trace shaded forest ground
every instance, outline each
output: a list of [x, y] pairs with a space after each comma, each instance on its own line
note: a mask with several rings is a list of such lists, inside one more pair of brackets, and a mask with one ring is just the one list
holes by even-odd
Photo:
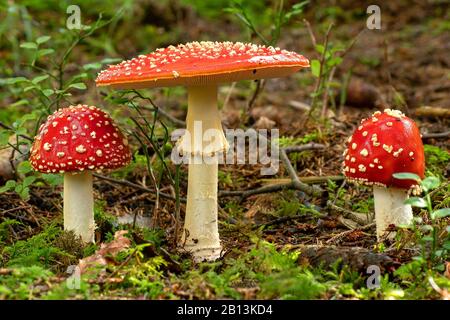
[[[130, 136], [135, 151], [133, 164], [126, 168], [95, 180], [96, 245], [85, 246], [70, 233], [62, 232], [61, 177], [54, 175], [33, 175], [26, 161], [19, 164], [14, 175], [3, 179], [17, 181], [13, 188], [0, 194], [0, 299], [121, 299], [136, 298], [159, 299], [273, 298], [292, 299], [388, 299], [392, 298], [437, 299], [447, 297], [450, 286], [448, 256], [450, 248], [448, 218], [432, 220], [428, 211], [414, 208], [415, 216], [423, 218], [414, 229], [400, 229], [394, 242], [377, 243], [373, 222], [373, 199], [370, 189], [345, 183], [340, 176], [345, 141], [362, 119], [379, 109], [390, 106], [400, 109], [416, 121], [424, 135], [428, 176], [437, 176], [443, 183], [430, 193], [434, 209], [449, 207], [449, 136], [427, 138], [426, 134], [448, 132], [450, 99], [449, 10], [440, 2], [410, 5], [407, 0], [381, 5], [382, 30], [366, 29], [367, 4], [362, 1], [338, 1], [331, 4], [309, 4], [303, 13], [293, 18], [281, 31], [277, 46], [299, 52], [311, 59], [322, 59], [303, 20], [308, 20], [317, 45], [324, 43], [329, 25], [328, 49], [336, 48], [336, 57], [344, 53], [333, 73], [322, 80], [329, 86], [319, 93], [312, 118], [308, 119], [313, 92], [317, 92], [317, 78], [307, 69], [289, 78], [268, 80], [249, 108], [257, 84], [248, 82], [221, 86], [219, 97], [224, 125], [228, 128], [279, 128], [281, 147], [321, 143], [325, 148], [290, 154], [290, 160], [301, 180], [316, 183], [327, 191], [322, 197], [313, 197], [295, 189], [247, 196], [226, 191], [243, 191], [291, 181], [282, 163], [276, 176], [261, 176], [259, 165], [221, 165], [219, 176], [219, 227], [224, 250], [222, 259], [214, 263], [193, 264], [187, 253], [176, 249], [176, 201], [155, 196], [154, 182], [167, 194], [175, 198], [175, 188], [170, 177], [176, 175], [176, 168], [169, 160], [171, 145], [162, 123], [171, 130], [181, 126], [186, 114], [186, 94], [183, 88], [147, 90], [140, 92], [171, 115], [158, 117], [153, 145], [142, 145]], [[59, 77], [61, 54], [78, 38], [67, 31], [59, 31], [66, 18], [64, 1], [46, 4], [30, 1], [27, 6], [14, 4], [15, 12], [2, 9], [0, 50], [2, 77], [0, 120], [3, 125], [2, 141], [13, 135], [32, 136], [42, 115], [60, 105], [80, 103], [93, 104], [108, 110], [128, 133], [136, 131], [130, 117], [137, 117], [135, 106], [150, 120], [154, 115], [151, 103], [133, 93], [122, 94], [96, 89], [93, 81], [105, 58], [130, 58], [162, 46], [196, 40], [262, 42], [232, 14], [222, 12], [228, 1], [205, 5], [200, 1], [164, 1], [160, 4], [125, 1], [123, 14], [76, 44], [64, 64], [62, 77], [65, 83], [82, 83], [86, 86], [63, 86], [64, 93], [54, 92], [44, 99], [46, 89], [58, 87], [52, 77], [36, 82], [39, 88], [26, 90], [27, 85], [4, 79], [18, 77], [33, 79], [43, 74], [40, 67]], [[262, 1], [246, 8], [258, 27], [269, 40], [276, 3]], [[94, 8], [86, 2], [81, 5], [84, 23], [93, 25], [100, 11], [107, 20], [114, 16], [113, 6], [101, 3]], [[41, 46], [56, 51], [40, 57], [32, 68], [28, 65], [35, 57], [20, 44], [47, 35], [52, 37]], [[379, 288], [367, 289], [368, 265], [379, 265], [382, 277]], [[78, 290], [67, 284], [68, 268], [79, 265], [83, 274]], [[187, 170], [182, 166], [179, 177], [181, 198], [186, 196]], [[429, 225], [437, 231], [437, 246], [430, 246], [430, 229]], [[155, 180], [147, 169], [145, 151], [149, 153]], [[156, 151], [165, 155], [166, 170]], [[426, 105], [441, 113], [434, 117]], [[185, 207], [182, 201], [180, 209], [182, 222]], [[295, 2], [285, 1], [285, 9]], [[28, 142], [21, 138], [25, 151]], [[98, 266], [87, 271], [90, 264]], [[325, 89], [330, 95], [324, 99]]]

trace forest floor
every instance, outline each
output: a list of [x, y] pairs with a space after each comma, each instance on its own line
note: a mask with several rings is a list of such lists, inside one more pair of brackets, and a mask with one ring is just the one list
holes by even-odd
[[[188, 253], [177, 248], [186, 204], [181, 202], [179, 223], [175, 219], [176, 205], [174, 187], [152, 147], [148, 147], [152, 167], [162, 192], [171, 196], [157, 198], [151, 175], [146, 168], [144, 147], [131, 137], [131, 143], [135, 151], [133, 162], [129, 167], [113, 173], [103, 173], [94, 180], [95, 198], [96, 244], [86, 245], [70, 233], [62, 231], [62, 204], [60, 179], [38, 179], [29, 186], [26, 197], [10, 190], [0, 194], [0, 299], [332, 299], [447, 299], [450, 288], [449, 237], [449, 218], [434, 220], [426, 210], [414, 207], [414, 215], [423, 219], [413, 229], [398, 229], [396, 239], [377, 242], [373, 220], [373, 197], [371, 188], [346, 183], [342, 178], [341, 165], [346, 140], [363, 119], [386, 107], [399, 109], [416, 121], [424, 137], [427, 170], [425, 175], [438, 177], [442, 183], [430, 193], [433, 209], [450, 207], [450, 136], [432, 137], [429, 133], [447, 133], [450, 129], [450, 69], [448, 12], [438, 5], [409, 5], [402, 1], [383, 5], [383, 30], [365, 29], [365, 11], [345, 0], [340, 6], [308, 8], [302, 17], [309, 21], [317, 42], [323, 43], [330, 20], [334, 23], [328, 38], [331, 46], [354, 44], [345, 54], [330, 83], [337, 88], [327, 103], [326, 120], [308, 119], [308, 109], [317, 79], [306, 69], [289, 78], [268, 80], [250, 108], [249, 103], [257, 84], [246, 82], [221, 86], [219, 94], [223, 123], [226, 128], [279, 128], [281, 147], [321, 144], [323, 148], [291, 153], [289, 159], [301, 181], [320, 186], [325, 192], [320, 196], [312, 196], [292, 188], [274, 192], [250, 194], [246, 191], [291, 182], [283, 161], [275, 176], [261, 176], [259, 165], [221, 165], [219, 175], [219, 231], [223, 247], [222, 258], [213, 263], [194, 263]], [[176, 34], [161, 41], [160, 45], [203, 38], [223, 40], [248, 40], [247, 33], [227, 19], [220, 20], [180, 4], [178, 25], [187, 30], [185, 34], [175, 27], [165, 29]], [[174, 122], [165, 117], [160, 118], [171, 130], [182, 126], [186, 112], [186, 98], [184, 88], [144, 91], [161, 108], [180, 121]], [[284, 28], [277, 45], [301, 53], [311, 59], [321, 60], [305, 25], [301, 22]], [[132, 116], [134, 111], [123, 102], [120, 109], [104, 97], [111, 91], [96, 89], [92, 79], [86, 79], [88, 89], [71, 99], [104, 107], [117, 119]], [[131, 44], [122, 35], [133, 30], [132, 18], [120, 23], [122, 29], [114, 41], [123, 40], [117, 47], [114, 57], [127, 58], [146, 52], [145, 43]], [[68, 71], [74, 65], [111, 57], [107, 50], [86, 53], [86, 46], [78, 49]], [[0, 95], [1, 121], [12, 123], [19, 115], [6, 107], [17, 100], [17, 93], [8, 93]], [[381, 281], [376, 288], [367, 288], [371, 264], [380, 267]], [[182, 165], [179, 180], [182, 199], [186, 196], [187, 167]], [[162, 148], [170, 173], [175, 174], [175, 166], [169, 162], [170, 146], [167, 142]], [[0, 50], [12, 70], [10, 76], [18, 76], [9, 53]], [[142, 24], [152, 19], [151, 8], [136, 18]], [[160, 15], [159, 24], [175, 24], [170, 13]], [[430, 232], [427, 226], [434, 228], [437, 234], [436, 245], [430, 248]], [[438, 116], [433, 115], [426, 106], [443, 108]], [[341, 91], [346, 92], [346, 102], [341, 106], [339, 101]], [[80, 283], [72, 275], [75, 269], [82, 272]], [[143, 114], [152, 118], [151, 110], [142, 109]], [[345, 88], [345, 82], [350, 70], [352, 79]], [[124, 119], [120, 124], [126, 128], [131, 124]], [[43, 17], [43, 12], [36, 9], [35, 15]], [[94, 78], [97, 70], [89, 70]], [[98, 37], [91, 44], [104, 38]]]

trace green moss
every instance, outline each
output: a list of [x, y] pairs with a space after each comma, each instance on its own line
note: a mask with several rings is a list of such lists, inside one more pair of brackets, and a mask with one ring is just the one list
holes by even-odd
[[435, 146], [425, 144], [424, 147], [426, 162], [426, 169], [427, 171], [426, 176], [433, 175], [437, 175], [444, 178], [444, 174], [446, 167], [450, 161], [450, 153], [447, 151]]
[[61, 235], [61, 231], [60, 227], [54, 224], [50, 224], [40, 233], [26, 240], [21, 240], [16, 242], [10, 246], [5, 247], [1, 253], [6, 257], [6, 261], [5, 265], [9, 267], [24, 267], [39, 266], [45, 268], [50, 268], [56, 262], [58, 257], [69, 255], [68, 254], [53, 244], [56, 238]]
[[19, 267], [15, 269], [8, 275], [0, 275], [0, 300], [7, 299], [32, 299], [38, 297], [41, 291], [45, 290], [45, 282], [53, 275], [50, 271], [45, 269], [40, 266], [34, 265], [35, 266], [23, 267]]

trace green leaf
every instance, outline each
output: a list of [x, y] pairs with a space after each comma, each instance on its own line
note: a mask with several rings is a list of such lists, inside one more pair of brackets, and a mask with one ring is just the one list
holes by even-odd
[[425, 208], [427, 207], [427, 203], [426, 202], [423, 198], [416, 197], [412, 197], [408, 199], [403, 203], [416, 207]]
[[79, 74], [73, 77], [72, 78], [70, 81], [70, 82], [74, 82], [78, 80], [83, 79], [88, 77], [88, 74], [86, 73], [83, 73]]
[[40, 36], [42, 37], [38, 37], [36, 40], [37, 45], [38, 44], [42, 44], [46, 42], [52, 38], [49, 36]]
[[320, 62], [320, 61], [316, 59], [313, 59], [311, 62], [311, 69], [313, 76], [318, 77], [319, 77], [320, 73], [320, 67], [321, 69]]
[[27, 129], [23, 127], [19, 127], [15, 132], [16, 135], [26, 135], [27, 133]]
[[12, 107], [17, 107], [22, 105], [26, 105], [30, 103], [29, 102], [27, 99], [22, 99], [18, 101], [17, 101], [9, 106]]
[[436, 188], [440, 185], [440, 181], [439, 178], [432, 176], [425, 178], [421, 183], [421, 185], [426, 192], [432, 190]]
[[38, 84], [40, 82], [49, 78], [49, 75], [41, 75], [43, 76], [38, 76], [34, 78], [30, 81], [34, 84]]
[[29, 49], [37, 49], [38, 47], [38, 45], [36, 43], [32, 42], [25, 42], [20, 45], [20, 48]]
[[448, 216], [450, 216], [450, 208], [444, 208], [435, 211], [431, 213], [431, 218], [433, 219], [440, 218], [444, 218]]
[[341, 57], [334, 57], [332, 58], [327, 61], [327, 65], [330, 67], [334, 67], [333, 66], [341, 64], [343, 60]]
[[25, 187], [27, 187], [33, 183], [36, 179], [36, 177], [34, 176], [29, 176], [27, 177], [23, 180], [22, 185]]
[[394, 178], [404, 180], [413, 180], [418, 182], [421, 180], [419, 176], [413, 173], [406, 172], [402, 172], [400, 173], [394, 173], [393, 176]]
[[80, 82], [81, 83], [77, 83], [71, 84], [67, 87], [69, 88], [73, 88], [81, 90], [85, 90], [87, 88], [85, 84]]
[[42, 50], [38, 50], [37, 55], [39, 57], [40, 57], [54, 53], [56, 51], [53, 49], [40, 49]]
[[293, 4], [290, 10], [290, 11], [285, 14], [285, 17], [286, 23], [293, 17], [298, 15], [302, 13], [303, 11], [303, 7], [307, 5], [309, 2], [310, 1], [302, 1], [304, 2]]
[[25, 201], [29, 200], [30, 196], [29, 193], [29, 189], [28, 187], [24, 187], [18, 192], [17, 192], [21, 198], [21, 199]]
[[325, 49], [323, 45], [321, 44], [317, 44], [315, 47], [316, 51], [321, 54], [323, 54]]
[[9, 78], [5, 79], [5, 84], [9, 85], [11, 84], [15, 84], [23, 82], [25, 82], [30, 81], [27, 78], [23, 77], [16, 77], [12, 78]]
[[30, 86], [28, 86], [23, 89], [23, 91], [24, 93], [34, 89], [38, 89], [38, 87], [34, 85]]
[[83, 67], [84, 70], [99, 69], [102, 67], [102, 63], [96, 62], [98, 63], [93, 63], [85, 64]]
[[46, 182], [52, 186], [54, 186], [61, 185], [63, 182], [63, 175], [55, 174], [43, 174], [42, 177]]
[[16, 181], [12, 180], [8, 180], [4, 186], [0, 188], [0, 193], [3, 193], [11, 190], [15, 188], [16, 184]]
[[17, 169], [17, 173], [18, 172], [25, 175], [26, 174], [32, 171], [32, 169], [31, 165], [29, 161], [24, 161], [20, 163]]
[[122, 59], [118, 58], [106, 58], [102, 60], [101, 63], [104, 64], [110, 64], [122, 61]]
[[13, 124], [13, 126], [19, 130], [21, 129], [25, 130], [24, 134], [25, 132], [26, 134], [26, 128], [23, 127], [23, 124], [27, 121], [33, 120], [37, 119], [38, 115], [36, 112], [30, 112], [32, 113], [27, 113], [25, 114], [16, 121]]
[[47, 97], [52, 96], [50, 95], [54, 94], [54, 90], [50, 89], [44, 89], [46, 90], [42, 90], [42, 93]]
[[434, 238], [433, 240], [433, 237], [430, 236], [426, 236], [421, 239], [421, 240], [425, 242], [433, 242]]
[[9, 140], [9, 138], [11, 134], [10, 132], [5, 130], [1, 130], [0, 133], [0, 146], [4, 146], [8, 144]]

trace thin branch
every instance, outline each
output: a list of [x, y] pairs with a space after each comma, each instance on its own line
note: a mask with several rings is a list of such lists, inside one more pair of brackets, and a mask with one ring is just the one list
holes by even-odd
[[359, 38], [367, 29], [365, 29], [365, 28], [361, 30], [352, 41], [348, 47], [344, 50], [340, 56], [342, 58], [351, 50]]
[[333, 67], [330, 72], [326, 85], [324, 93], [322, 102], [322, 106], [321, 117], [324, 118], [325, 118], [327, 111], [328, 100], [329, 94], [330, 83], [332, 82], [335, 72], [337, 68], [335, 67]]
[[236, 85], [236, 82], [233, 82], [230, 87], [228, 91], [225, 99], [223, 103], [222, 109], [223, 110], [221, 111], [226, 110], [227, 106], [233, 92]]
[[[341, 181], [345, 179], [345, 177], [340, 175], [332, 175], [330, 176], [299, 176], [299, 180], [304, 183], [309, 184], [313, 184], [324, 183], [330, 180], [333, 181]], [[260, 181], [266, 185], [271, 185], [281, 183], [286, 183], [290, 182], [290, 178], [275, 178], [273, 179], [260, 179]]]
[[[129, 181], [128, 180], [118, 179], [112, 178], [95, 173], [92, 175], [99, 179], [111, 182], [112, 183], [118, 184], [122, 185], [141, 190], [147, 192], [151, 193], [155, 193], [155, 190], [149, 188]], [[158, 192], [162, 199], [163, 198], [176, 201], [176, 197], [170, 195], [162, 192]], [[186, 198], [180, 198], [181, 203], [182, 202], [186, 202]]]
[[317, 45], [316, 39], [312, 30], [312, 28], [308, 20], [304, 19], [303, 20], [303, 21], [307, 28], [307, 30], [309, 34], [314, 47], [314, 49]]
[[298, 146], [291, 146], [283, 148], [287, 155], [288, 154], [295, 152], [300, 152], [313, 150], [317, 150], [324, 149], [325, 147], [325, 145], [312, 142], [304, 145]]
[[[183, 121], [176, 118], [166, 111], [160, 107], [157, 107], [158, 113], [159, 114], [163, 116], [176, 125], [180, 127], [186, 127], [186, 123]], [[154, 108], [144, 105], [138, 107], [150, 111], [154, 111]]]
[[255, 224], [255, 225], [251, 228], [256, 229], [262, 226], [266, 226], [265, 227], [283, 223], [286, 222], [294, 220], [299, 220], [301, 219], [306, 220], [314, 218], [325, 218], [326, 216], [327, 215], [319, 214], [309, 215], [301, 214], [303, 215], [298, 215], [288, 216], [277, 218], [264, 223]]
[[292, 189], [296, 189], [295, 183], [291, 182], [290, 183], [286, 183], [273, 185], [265, 186], [259, 188], [240, 191], [219, 191], [219, 197], [240, 197], [241, 201], [253, 195], [260, 194], [277, 192], [279, 191]]
[[[1, 127], [8, 130], [14, 131], [16, 130], [12, 127], [8, 125], [7, 125], [0, 121], [0, 127]], [[32, 141], [34, 140], [30, 137], [29, 136], [20, 134], [19, 137], [21, 137], [27, 140]]]
[[428, 133], [422, 134], [422, 140], [428, 139], [432, 139], [432, 138], [436, 139], [441, 138], [446, 138], [450, 136], [450, 131], [446, 131], [448, 132], [436, 133]]
[[295, 188], [306, 193], [310, 195], [320, 194], [322, 193], [322, 189], [317, 187], [312, 187], [300, 181], [297, 175], [295, 170], [292, 165], [284, 149], [282, 149], [280, 153], [280, 157], [290, 177]]
[[323, 47], [324, 47], [322, 54], [320, 58], [320, 65], [319, 76], [318, 76], [314, 90], [314, 94], [312, 98], [311, 107], [311, 108], [308, 114], [307, 120], [309, 119], [313, 111], [315, 110], [318, 93], [320, 89], [322, 84], [324, 67], [325, 62], [325, 58], [328, 48], [329, 36], [333, 26], [332, 22], [329, 26], [325, 35], [325, 39]]
[[[370, 214], [364, 215], [366, 214], [361, 214], [353, 211], [342, 208], [334, 204], [330, 201], [327, 201], [327, 207], [332, 210], [338, 212], [345, 218], [351, 219], [353, 221], [359, 224], [360, 225], [365, 225], [369, 222], [369, 218]], [[365, 215], [365, 218], [360, 217]]]
[[219, 197], [240, 197], [240, 201], [241, 201], [253, 195], [260, 194], [277, 192], [279, 191], [293, 189], [301, 191], [313, 196], [319, 196], [323, 195], [323, 190], [318, 187], [312, 187], [302, 182], [298, 177], [287, 156], [287, 154], [294, 152], [300, 152], [310, 150], [322, 149], [326, 146], [316, 143], [312, 143], [302, 146], [294, 146], [283, 148], [280, 153], [280, 157], [284, 164], [292, 181], [288, 183], [276, 184], [248, 190], [240, 191], [219, 191]]
[[375, 223], [370, 223], [358, 228], [350, 230], [347, 230], [336, 235], [326, 241], [327, 244], [332, 243], [336, 241], [338, 241], [344, 237], [350, 234], [356, 230], [364, 231], [370, 229], [376, 225]]
[[259, 79], [258, 81], [257, 79], [257, 85], [253, 94], [249, 102], [247, 107], [247, 111], [250, 111], [252, 108], [258, 96], [263, 89], [265, 85], [265, 81], [263, 79]]
[[156, 105], [153, 100], [149, 97], [142, 95], [139, 91], [135, 90], [132, 90], [133, 93], [137, 95], [140, 99], [146, 100], [151, 104], [153, 108], [151, 108], [147, 106], [138, 106], [140, 107], [147, 110], [152, 111], [158, 110], [158, 113], [162, 115], [168, 119], [175, 124], [179, 125], [181, 127], [186, 127], [186, 123], [183, 121], [176, 118], [171, 115], [165, 110]]

